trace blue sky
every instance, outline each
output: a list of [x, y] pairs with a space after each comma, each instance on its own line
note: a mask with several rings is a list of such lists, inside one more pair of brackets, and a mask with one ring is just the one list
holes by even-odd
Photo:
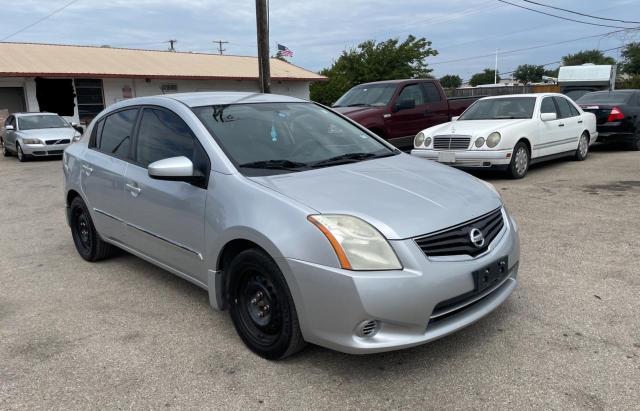
[[[578, 38], [603, 34], [617, 30], [613, 28], [590, 26], [561, 20], [514, 7], [495, 0], [396, 0], [392, 1], [356, 0], [330, 0], [312, 1], [270, 0], [271, 47], [274, 51], [276, 41], [284, 44], [294, 51], [293, 63], [315, 71], [328, 66], [344, 50], [368, 39], [384, 40], [393, 37], [405, 38], [409, 34], [425, 37], [433, 42], [432, 47], [439, 51], [439, 55], [428, 59], [434, 75], [459, 74], [466, 80], [474, 73], [494, 65], [494, 56], [472, 58], [495, 53], [496, 47], [503, 52], [544, 45], [548, 46], [513, 53], [499, 54], [499, 72], [509, 72], [521, 63], [542, 64], [558, 60], [565, 54], [590, 48], [608, 49], [621, 46], [626, 41], [640, 40], [640, 29], [568, 42]], [[177, 50], [182, 51], [216, 52], [213, 40], [226, 40], [226, 54], [255, 55], [255, 0], [222, 1], [216, 0], [77, 0], [74, 4], [31, 28], [8, 39], [14, 41], [93, 45], [105, 45], [151, 49], [167, 49], [169, 39], [178, 39]], [[3, 2], [3, 21], [0, 27], [0, 39], [66, 4], [70, 0], [23, 0], [19, 2]], [[604, 17], [640, 21], [640, 0], [540, 0], [539, 2]], [[509, 1], [569, 17], [616, 26], [635, 27], [631, 24], [594, 20], [532, 5], [519, 0]], [[612, 51], [606, 54], [616, 57], [618, 52]]]

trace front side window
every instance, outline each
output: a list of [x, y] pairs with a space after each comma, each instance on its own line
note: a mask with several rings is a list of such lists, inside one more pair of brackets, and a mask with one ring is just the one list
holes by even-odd
[[413, 84], [411, 85], [405, 86], [397, 98], [397, 102], [408, 100], [413, 100], [416, 106], [425, 104], [425, 97], [422, 89], [419, 84]]
[[536, 101], [536, 97], [506, 97], [504, 98], [491, 98], [478, 100], [474, 103], [459, 117], [458, 121], [471, 120], [489, 120], [512, 119], [525, 119], [532, 118]]
[[44, 129], [53, 128], [64, 128], [72, 126], [62, 118], [58, 116], [54, 115], [28, 115], [30, 116], [19, 117], [18, 121], [20, 130]]
[[130, 153], [131, 140], [136, 119], [139, 110], [135, 108], [119, 111], [106, 117], [102, 126], [102, 132], [98, 134], [98, 137], [96, 145], [99, 150], [108, 154], [121, 158], [128, 158]]
[[541, 113], [552, 113], [557, 114], [556, 106], [554, 102], [552, 97], [546, 97], [542, 100], [541, 107]]
[[195, 137], [184, 121], [174, 113], [160, 109], [145, 108], [143, 112], [139, 127], [136, 149], [136, 161], [145, 167], [149, 164], [163, 159], [180, 156], [184, 156], [193, 161], [193, 155], [195, 143]]
[[[253, 103], [194, 107], [194, 112], [211, 133], [228, 156], [244, 174], [272, 174], [278, 172], [304, 171], [313, 168], [330, 166], [380, 157], [395, 155], [396, 152], [371, 135], [332, 112], [312, 103]], [[261, 170], [273, 170], [269, 172], [255, 172]]]

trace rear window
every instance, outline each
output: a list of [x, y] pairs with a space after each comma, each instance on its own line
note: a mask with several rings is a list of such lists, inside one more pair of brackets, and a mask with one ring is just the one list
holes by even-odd
[[608, 104], [622, 104], [627, 103], [630, 99], [633, 93], [609, 92], [593, 92], [584, 95], [576, 101], [579, 104], [589, 103]]

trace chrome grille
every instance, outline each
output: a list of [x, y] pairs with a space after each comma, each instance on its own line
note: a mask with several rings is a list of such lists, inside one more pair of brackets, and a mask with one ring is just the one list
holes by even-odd
[[48, 140], [46, 141], [46, 145], [66, 144], [68, 144], [70, 143], [70, 139], [62, 139], [58, 140]]
[[471, 136], [459, 135], [450, 135], [448, 136], [435, 136], [433, 146], [435, 150], [467, 150], [469, 147], [471, 139]]
[[[461, 224], [457, 226], [452, 227], [415, 239], [416, 243], [427, 256], [439, 256], [468, 255], [474, 257], [481, 254], [486, 251], [491, 243], [495, 239], [502, 229], [504, 225], [504, 221], [501, 209], [499, 208], [485, 215]], [[477, 247], [470, 241], [470, 233], [474, 228], [480, 230], [484, 237], [484, 243], [481, 247]]]

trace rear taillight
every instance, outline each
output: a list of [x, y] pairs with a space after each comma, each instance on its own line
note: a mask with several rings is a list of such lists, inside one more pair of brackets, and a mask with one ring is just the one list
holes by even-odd
[[613, 107], [608, 117], [607, 122], [613, 122], [621, 120], [625, 118], [625, 116], [623, 112], [617, 107]]

